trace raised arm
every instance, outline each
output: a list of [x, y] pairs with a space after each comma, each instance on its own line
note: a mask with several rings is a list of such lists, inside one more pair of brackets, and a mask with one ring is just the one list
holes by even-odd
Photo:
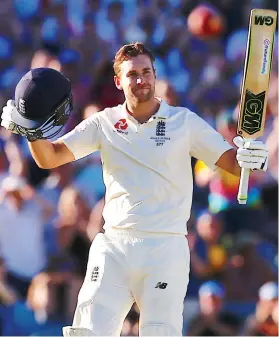
[[61, 73], [51, 68], [35, 68], [26, 73], [20, 80], [15, 89], [15, 100], [9, 100], [3, 108], [3, 112], [1, 116], [1, 126], [13, 133], [23, 136], [27, 139], [32, 156], [39, 167], [49, 169], [68, 163], [76, 159], [69, 146], [65, 145], [64, 141], [60, 139], [56, 141], [52, 142], [48, 139], [55, 137], [60, 132], [67, 121], [73, 109], [71, 85], [70, 81]]
[[233, 141], [237, 148], [233, 148], [221, 135], [202, 119], [193, 113], [189, 113], [188, 122], [189, 128], [191, 131], [191, 147], [190, 152], [192, 156], [203, 161], [208, 166], [212, 168], [216, 166], [236, 176], [240, 176], [241, 168], [253, 170], [262, 170], [266, 172], [268, 160], [268, 152], [265, 145], [262, 141], [246, 141], [241, 137], [235, 137]]
[[[29, 130], [19, 126], [14, 122], [12, 116], [13, 112], [16, 108], [13, 100], [8, 100], [7, 105], [3, 109], [1, 124], [5, 128], [10, 131], [16, 134], [19, 134], [26, 137], [28, 141], [28, 145], [32, 156], [35, 161], [40, 168], [49, 169], [60, 166], [75, 160], [74, 154], [68, 149], [63, 140], [59, 140], [52, 142], [45, 138], [34, 140], [29, 139], [29, 135], [32, 138], [32, 130], [29, 134]], [[42, 137], [44, 136], [42, 131]]]
[[229, 150], [223, 153], [216, 163], [216, 166], [234, 175], [239, 177], [241, 172], [241, 170], [236, 158], [237, 153], [236, 149], [229, 149]]
[[40, 139], [33, 142], [28, 142], [28, 144], [31, 154], [37, 165], [41, 168], [45, 169], [49, 169], [60, 166], [75, 160], [73, 153], [69, 150], [62, 140], [58, 140], [53, 142], [44, 139]]
[[39, 134], [40, 139], [34, 137], [34, 131], [37, 132], [37, 130], [31, 130], [22, 127], [16, 124], [13, 119], [13, 113], [16, 108], [13, 101], [9, 101], [3, 109], [1, 125], [8, 130], [16, 134], [19, 134], [26, 137], [28, 141], [28, 145], [32, 156], [38, 166], [44, 169], [49, 169], [57, 167], [81, 158], [90, 154], [98, 150], [100, 146], [99, 131], [98, 123], [93, 117], [83, 121], [71, 131], [64, 135], [60, 138], [53, 142], [44, 137], [44, 133]]

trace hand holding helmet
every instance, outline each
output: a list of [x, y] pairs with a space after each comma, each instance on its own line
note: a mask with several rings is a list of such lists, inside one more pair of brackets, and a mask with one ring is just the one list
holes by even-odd
[[18, 134], [17, 128], [16, 125], [12, 119], [12, 110], [15, 109], [16, 109], [14, 100], [8, 100], [6, 106], [3, 107], [3, 111], [1, 117], [1, 126], [2, 126], [6, 129], [16, 134]]
[[13, 120], [12, 115], [15, 113], [17, 113], [17, 109], [15, 105], [15, 101], [13, 100], [8, 100], [7, 105], [3, 107], [3, 112], [1, 116], [2, 120], [1, 121], [1, 126], [15, 134], [18, 134], [24, 136], [29, 140], [27, 141], [33, 141], [39, 139], [43, 139], [44, 137], [42, 131], [39, 129], [36, 130], [28, 129], [16, 124]]
[[56, 70], [48, 68], [39, 68], [31, 70], [21, 78], [16, 87], [15, 94], [15, 100], [9, 100], [3, 109], [1, 126], [12, 132], [26, 137], [30, 141], [34, 141], [38, 139], [42, 139], [51, 138], [55, 136], [60, 132], [67, 121], [73, 108], [72, 103], [71, 85], [69, 80]]

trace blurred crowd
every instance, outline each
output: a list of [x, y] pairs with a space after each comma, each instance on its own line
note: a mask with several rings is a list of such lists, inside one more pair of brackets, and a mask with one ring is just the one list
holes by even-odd
[[[231, 143], [235, 135], [249, 17], [251, 8], [266, 8], [278, 10], [276, 0], [207, 0], [225, 17], [226, 27], [221, 36], [207, 40], [198, 39], [188, 32], [186, 23], [188, 14], [201, 0], [0, 0], [0, 104], [2, 108], [13, 95], [17, 82], [30, 68], [49, 67], [63, 72], [73, 83], [74, 111], [62, 134], [76, 126], [79, 122], [105, 107], [123, 103], [124, 97], [114, 86], [112, 62], [115, 53], [122, 44], [137, 41], [144, 42], [156, 55], [157, 80], [156, 93], [170, 104], [184, 106], [196, 112], [215, 128]], [[29, 153], [26, 140], [1, 129], [0, 137], [0, 335], [61, 335], [61, 327], [71, 323], [79, 289], [85, 273], [90, 244], [103, 225], [102, 213], [105, 190], [102, 178], [101, 162], [98, 152], [79, 161], [50, 170], [43, 170], [37, 167]], [[191, 251], [191, 270], [189, 287], [185, 302], [183, 334], [197, 336], [278, 336], [278, 157], [278, 50], [276, 34], [264, 139], [269, 149], [269, 169], [267, 173], [253, 173], [250, 180], [248, 204], [239, 206], [236, 201], [239, 179], [222, 171], [213, 172], [201, 162], [193, 159], [194, 191], [192, 214], [188, 224], [188, 238]], [[138, 335], [138, 308], [134, 306], [125, 320], [122, 335]]]

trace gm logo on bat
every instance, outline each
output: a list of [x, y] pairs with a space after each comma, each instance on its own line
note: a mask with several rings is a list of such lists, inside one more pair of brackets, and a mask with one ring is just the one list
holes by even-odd
[[255, 25], [265, 25], [270, 26], [272, 25], [274, 21], [272, 17], [270, 16], [255, 16], [255, 22], [254, 20]]
[[[266, 92], [264, 91], [258, 94], [255, 94], [248, 90], [246, 90], [244, 108], [243, 113], [243, 117], [241, 123], [241, 128], [250, 135], [252, 135], [260, 130], [262, 121], [264, 104], [265, 100], [265, 96]], [[239, 134], [243, 133], [240, 130]]]

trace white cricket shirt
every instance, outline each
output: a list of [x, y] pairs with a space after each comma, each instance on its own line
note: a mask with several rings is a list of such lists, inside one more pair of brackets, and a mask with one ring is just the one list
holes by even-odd
[[100, 149], [103, 166], [103, 177], [106, 188], [105, 205], [103, 214], [105, 222], [105, 229], [113, 227], [122, 228], [132, 228], [142, 231], [176, 233], [187, 234], [186, 223], [189, 219], [192, 200], [193, 184], [191, 162], [191, 155], [205, 162], [209, 167], [214, 168], [215, 164], [223, 153], [231, 148], [221, 135], [197, 115], [186, 108], [169, 106], [166, 102], [160, 100], [161, 104], [158, 112], [145, 123], [140, 124], [127, 112], [125, 104], [106, 109], [93, 115], [79, 124], [76, 128], [61, 138], [74, 155], [76, 160]]

